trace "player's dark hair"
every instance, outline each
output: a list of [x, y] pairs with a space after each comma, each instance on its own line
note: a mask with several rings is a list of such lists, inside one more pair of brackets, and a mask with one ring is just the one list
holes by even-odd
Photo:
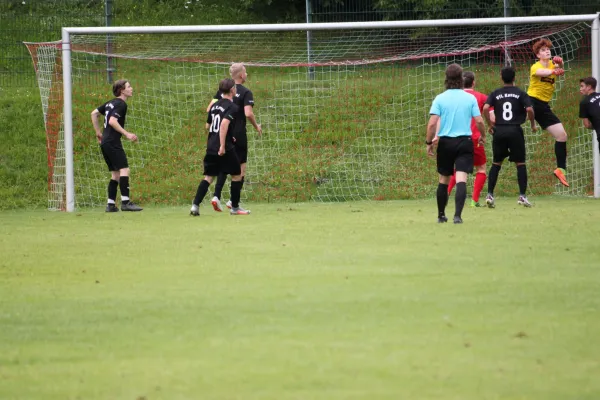
[[219, 92], [226, 94], [230, 92], [233, 87], [235, 87], [235, 82], [233, 79], [229, 78], [224, 78], [226, 79], [221, 80], [219, 84]]
[[579, 79], [580, 83], [584, 83], [586, 85], [590, 86], [595, 90], [597, 86], [597, 80], [593, 77], [587, 77], [585, 78]]
[[463, 71], [462, 67], [458, 64], [455, 63], [448, 66], [446, 70], [446, 76], [445, 83], [446, 89], [463, 89]]
[[114, 82], [112, 90], [115, 97], [119, 97], [121, 94], [121, 92], [125, 89], [126, 85], [129, 81], [124, 79], [121, 79]]
[[472, 88], [475, 80], [475, 75], [473, 72], [469, 71], [464, 71], [463, 74], [464, 88]]
[[541, 48], [544, 47], [552, 48], [552, 43], [549, 39], [545, 38], [542, 38], [534, 43], [532, 48], [535, 55], [537, 55]]
[[509, 66], [505, 66], [507, 67], [503, 67], [501, 71], [501, 75], [502, 79], [505, 84], [510, 84], [514, 82], [516, 73], [515, 74], [515, 70], [511, 67]]

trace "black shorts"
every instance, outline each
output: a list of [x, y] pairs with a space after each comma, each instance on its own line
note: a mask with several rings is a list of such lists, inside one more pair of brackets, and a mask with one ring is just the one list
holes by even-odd
[[470, 136], [462, 136], [458, 137], [440, 137], [439, 139], [437, 151], [437, 169], [438, 173], [444, 176], [449, 176], [453, 175], [455, 169], [460, 172], [472, 173], [473, 169], [474, 151], [473, 143]]
[[548, 102], [545, 102], [531, 96], [531, 99], [535, 116], [535, 119], [542, 128], [545, 129], [550, 126], [561, 123], [560, 119], [554, 114], [550, 107]]
[[498, 163], [502, 162], [507, 156], [510, 162], [520, 163], [524, 163], [526, 159], [526, 151], [524, 134], [520, 125], [497, 125], [494, 130], [492, 143], [493, 155], [493, 162]]
[[101, 151], [109, 171], [118, 171], [124, 168], [128, 168], [128, 161], [124, 150], [121, 146], [110, 143], [105, 143], [100, 145]]
[[211, 154], [206, 154], [204, 158], [204, 176], [217, 176], [221, 173], [232, 175], [241, 175], [241, 169], [239, 160], [235, 151], [228, 151], [222, 156]]
[[248, 148], [247, 145], [235, 145], [235, 151], [237, 155], [238, 159], [241, 165], [242, 164], [247, 163]]

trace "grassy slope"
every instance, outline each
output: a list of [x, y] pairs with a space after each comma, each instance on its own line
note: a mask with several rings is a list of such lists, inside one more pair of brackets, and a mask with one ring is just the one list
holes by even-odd
[[[199, 218], [189, 218], [185, 208], [146, 209], [143, 213], [106, 215], [97, 210], [68, 215], [42, 212], [4, 212], [0, 248], [0, 290], [3, 304], [0, 316], [0, 362], [3, 380], [0, 391], [2, 399], [162, 399], [381, 399], [594, 399], [600, 396], [598, 347], [594, 345], [600, 331], [598, 288], [598, 225], [588, 223], [600, 218], [596, 201], [540, 198], [533, 209], [517, 208], [513, 199], [500, 199], [496, 210], [466, 210], [464, 226], [434, 224], [435, 204], [428, 201], [328, 204], [258, 205], [250, 217], [239, 218], [208, 212]], [[561, 232], [544, 236], [539, 232]]]
[[2, 126], [0, 153], [0, 203], [0, 209], [25, 207], [30, 208], [42, 207], [46, 206], [47, 196], [47, 165], [45, 145], [45, 135], [39, 93], [37, 87], [22, 87], [14, 89], [0, 89], [0, 119]]
[[[303, 68], [250, 68], [249, 86], [255, 93], [256, 104], [255, 111], [265, 130], [263, 138], [257, 140], [251, 127], [249, 170], [245, 194], [253, 201], [302, 201], [311, 199], [344, 200], [355, 198], [388, 199], [429, 197], [434, 192], [436, 179], [434, 161], [425, 156], [423, 143], [424, 131], [431, 99], [442, 90], [440, 77], [444, 75], [441, 66], [427, 72], [405, 65], [357, 68], [350, 72], [343, 67], [330, 76], [327, 68], [317, 71], [317, 79], [308, 82]], [[137, 63], [121, 62], [122, 71], [137, 84], [136, 97], [131, 99], [130, 129], [140, 134], [140, 144], [126, 147], [132, 161], [138, 200], [153, 203], [187, 203], [197, 184], [205, 142], [203, 131], [203, 111], [214, 90], [214, 82], [227, 73], [225, 67], [186, 66], [176, 63], [168, 68], [162, 62], [148, 63], [141, 69]], [[102, 81], [84, 87], [76, 97], [79, 107], [75, 110], [77, 137], [76, 161], [81, 175], [77, 180], [85, 188], [95, 188], [89, 197], [80, 197], [90, 204], [103, 202], [105, 181], [103, 162], [94, 145], [89, 126], [89, 110], [102, 100]], [[575, 143], [591, 143], [579, 128], [577, 77], [589, 72], [573, 62], [569, 78], [561, 89], [554, 106], [565, 125], [571, 139], [569, 177], [582, 191], [576, 194], [588, 193], [591, 189], [591, 170], [588, 163], [589, 151], [584, 155]], [[561, 191], [551, 173], [555, 167], [552, 137], [545, 133], [528, 134], [530, 185], [532, 193], [539, 195]], [[485, 93], [499, 87], [497, 67], [475, 65], [478, 82], [477, 89]], [[499, 183], [498, 192], [515, 194], [514, 168], [507, 165]], [[527, 65], [522, 65], [518, 76], [525, 76]], [[425, 87], [418, 82], [434, 80]], [[491, 144], [487, 143], [488, 155], [491, 159]], [[389, 87], [382, 93], [380, 87]]]

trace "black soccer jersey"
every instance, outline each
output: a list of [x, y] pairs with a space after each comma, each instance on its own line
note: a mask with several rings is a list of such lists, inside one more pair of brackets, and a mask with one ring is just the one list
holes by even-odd
[[507, 86], [497, 89], [488, 96], [486, 103], [487, 104], [494, 108], [495, 120], [495, 125], [520, 125], [524, 123], [527, 117], [526, 108], [533, 106], [530, 97], [523, 91], [517, 87], [513, 86]]
[[[246, 125], [245, 106], [254, 106], [254, 101], [252, 92], [242, 84], [236, 84], [236, 94], [233, 100], [234, 104], [239, 108], [235, 116], [235, 123], [233, 129], [234, 135], [236, 139], [236, 145], [241, 146], [247, 146], [247, 134]], [[221, 99], [221, 93], [217, 92], [214, 97], [214, 99]]]
[[127, 104], [121, 98], [116, 98], [108, 102], [97, 108], [98, 112], [104, 116], [104, 128], [102, 136], [101, 144], [110, 143], [116, 145], [121, 145], [121, 134], [112, 128], [108, 123], [111, 117], [117, 118], [118, 122], [121, 127], [125, 128], [127, 109]]
[[209, 135], [207, 141], [207, 154], [217, 155], [220, 147], [220, 130], [221, 124], [224, 119], [228, 119], [230, 122], [226, 138], [226, 152], [235, 151], [232, 128], [235, 121], [235, 116], [238, 111], [238, 108], [231, 100], [222, 98], [212, 105], [208, 113], [207, 122], [209, 125]]
[[591, 122], [594, 129], [596, 133], [600, 138], [600, 93], [595, 92], [583, 98], [580, 104], [580, 109], [579, 118], [587, 118]]

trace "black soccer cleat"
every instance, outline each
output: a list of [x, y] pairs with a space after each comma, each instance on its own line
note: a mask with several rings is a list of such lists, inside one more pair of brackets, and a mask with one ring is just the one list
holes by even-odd
[[440, 216], [439, 216], [437, 220], [437, 223], [446, 223], [448, 220], [448, 218], [444, 215]]
[[463, 222], [462, 218], [459, 216], [454, 216], [453, 221], [454, 224], [462, 224]]
[[197, 211], [192, 210], [191, 212], [190, 210], [190, 215], [196, 217], [196, 216], [200, 216], [200, 215], [199, 211], [195, 210]]
[[141, 211], [144, 209], [131, 202], [126, 203], [128, 204], [122, 204], [121, 207], [121, 211]]
[[107, 204], [105, 211], [106, 212], [118, 212], [119, 210], [119, 208], [114, 204]]

